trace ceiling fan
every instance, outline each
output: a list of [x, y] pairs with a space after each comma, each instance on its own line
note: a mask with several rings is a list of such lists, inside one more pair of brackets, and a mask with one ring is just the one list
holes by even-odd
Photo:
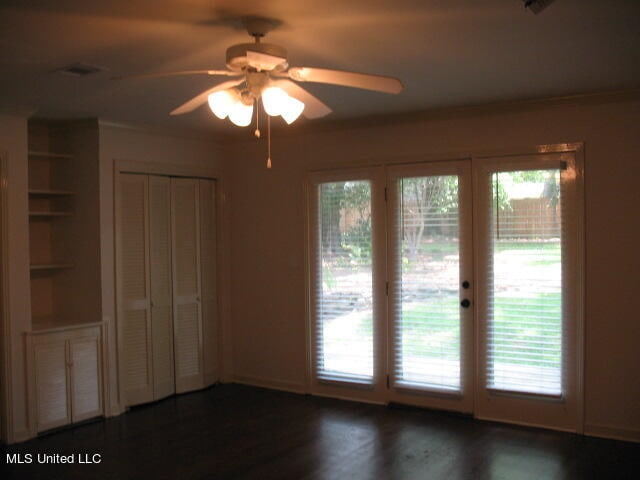
[[[253, 117], [254, 106], [258, 108], [260, 99], [268, 116], [281, 116], [289, 124], [296, 120], [301, 114], [310, 119], [322, 117], [333, 111], [326, 104], [298, 85], [298, 83], [309, 82], [331, 84], [394, 94], [400, 93], [403, 88], [401, 81], [392, 77], [310, 67], [289, 67], [286, 49], [282, 46], [262, 42], [262, 38], [276, 25], [275, 21], [261, 17], [244, 17], [242, 21], [249, 35], [254, 38], [254, 42], [234, 45], [226, 49], [226, 70], [194, 70], [136, 75], [127, 78], [146, 78], [191, 75], [204, 75], [234, 77], [234, 79], [217, 84], [194, 97], [170, 112], [171, 116], [189, 113], [207, 102], [213, 113], [220, 119], [227, 118], [237, 126], [249, 126]], [[257, 128], [255, 136], [260, 136]]]

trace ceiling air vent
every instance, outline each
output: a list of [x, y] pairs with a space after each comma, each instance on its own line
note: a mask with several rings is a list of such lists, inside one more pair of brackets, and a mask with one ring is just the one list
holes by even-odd
[[555, 0], [523, 0], [525, 8], [531, 11], [535, 14], [539, 13], [551, 4]]
[[85, 76], [94, 74], [99, 72], [103, 70], [102, 68], [92, 65], [80, 63], [75, 63], [61, 68], [58, 72], [62, 74], [74, 76]]

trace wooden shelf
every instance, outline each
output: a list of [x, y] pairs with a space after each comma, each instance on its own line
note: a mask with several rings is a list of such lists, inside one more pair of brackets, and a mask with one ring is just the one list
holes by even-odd
[[54, 270], [67, 269], [73, 268], [76, 266], [71, 263], [51, 263], [47, 264], [34, 264], [30, 265], [30, 270], [33, 271]]
[[40, 333], [62, 329], [76, 328], [86, 325], [85, 321], [99, 319], [99, 280], [95, 274], [99, 267], [99, 157], [95, 147], [98, 143], [98, 129], [85, 127], [83, 122], [72, 122], [59, 126], [55, 123], [30, 121], [28, 125], [27, 166], [27, 215], [29, 239], [29, 292], [31, 299], [31, 318], [32, 330]]
[[33, 212], [29, 212], [29, 216], [32, 217], [69, 217], [73, 215], [73, 212], [65, 211], [58, 212], [50, 211], [31, 211]]
[[98, 326], [102, 324], [101, 322], [77, 322], [75, 319], [71, 318], [53, 315], [48, 315], [44, 316], [32, 316], [32, 332], [48, 331], [46, 332], [57, 331]]
[[27, 192], [31, 195], [38, 196], [70, 196], [75, 195], [75, 192], [66, 190], [42, 189], [31, 189]]
[[55, 159], [73, 159], [73, 155], [69, 154], [41, 151], [29, 151], [28, 154], [31, 157], [43, 157]]

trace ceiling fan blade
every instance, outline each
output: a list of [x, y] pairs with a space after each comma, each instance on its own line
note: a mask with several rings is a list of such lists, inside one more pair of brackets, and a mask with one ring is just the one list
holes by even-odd
[[400, 93], [404, 87], [398, 78], [377, 75], [373, 75], [353, 72], [307, 67], [293, 67], [288, 70], [288, 75], [291, 79], [302, 82], [311, 82], [332, 84], [350, 87], [370, 90], [394, 94]]
[[207, 102], [209, 95], [215, 92], [232, 88], [244, 82], [244, 78], [242, 79], [223, 82], [201, 93], [170, 112], [170, 115], [181, 115], [192, 111], [201, 105]]
[[157, 78], [179, 76], [199, 75], [222, 76], [238, 76], [242, 75], [242, 72], [234, 72], [227, 70], [183, 70], [185, 71], [163, 72], [159, 72], [144, 74], [125, 75], [112, 77], [112, 80], [144, 79], [151, 78]]
[[331, 109], [317, 98], [293, 82], [285, 79], [283, 80], [275, 80], [271, 82], [271, 85], [279, 87], [292, 97], [304, 103], [305, 107], [302, 114], [308, 119], [319, 118], [331, 113]]

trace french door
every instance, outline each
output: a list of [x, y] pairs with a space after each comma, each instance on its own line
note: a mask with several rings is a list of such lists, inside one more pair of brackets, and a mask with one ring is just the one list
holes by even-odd
[[579, 264], [575, 152], [513, 157], [447, 161], [312, 174], [309, 185], [310, 316], [311, 388], [314, 393], [363, 399], [380, 403], [397, 402], [470, 413], [479, 417], [572, 430], [578, 428], [577, 360], [579, 353], [577, 310]]
[[389, 400], [467, 412], [471, 412], [473, 407], [473, 322], [472, 307], [473, 297], [472, 280], [471, 172], [469, 161], [451, 161], [389, 168], [387, 185], [388, 221], [388, 274], [389, 281], [387, 341], [388, 346]]
[[380, 168], [314, 174], [311, 183], [309, 209], [309, 237], [311, 245], [310, 285], [311, 337], [310, 351], [312, 376], [319, 393], [382, 402], [386, 392], [386, 364], [385, 323], [386, 295], [384, 170]]
[[577, 431], [581, 429], [579, 393], [579, 369], [581, 326], [579, 308], [580, 288], [580, 211], [578, 199], [578, 183], [581, 173], [577, 166], [575, 152], [481, 159], [474, 171], [474, 203], [476, 224], [477, 350], [478, 384], [475, 409], [477, 417]]

